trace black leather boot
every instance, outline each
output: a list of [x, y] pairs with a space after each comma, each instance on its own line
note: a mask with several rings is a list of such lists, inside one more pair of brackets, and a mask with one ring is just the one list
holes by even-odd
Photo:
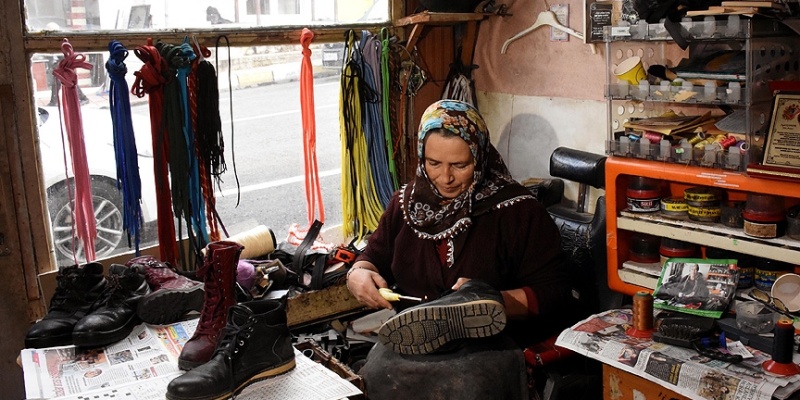
[[99, 306], [97, 301], [103, 293], [107, 283], [103, 273], [103, 265], [94, 261], [81, 266], [68, 266], [60, 268], [56, 277], [57, 285], [47, 313], [44, 318], [33, 325], [26, 334], [25, 343], [26, 348], [43, 348], [68, 345], [72, 344], [72, 332], [76, 323]]
[[128, 267], [118, 264], [112, 264], [109, 269], [108, 279], [108, 285], [100, 301], [100, 307], [77, 322], [72, 333], [73, 343], [80, 347], [101, 347], [124, 339], [140, 321], [136, 314], [138, 304], [141, 298], [151, 292], [142, 270], [135, 267]]
[[287, 372], [295, 366], [294, 351], [287, 323], [285, 308], [285, 300], [259, 300], [235, 305], [229, 309], [226, 326], [211, 360], [172, 380], [168, 385], [166, 398], [172, 400], [206, 400], [227, 398], [239, 392], [250, 383]]
[[484, 282], [472, 280], [463, 285], [456, 291], [433, 301], [406, 309], [388, 320], [380, 327], [378, 334], [382, 343], [392, 348], [394, 352], [402, 354], [427, 354], [438, 350], [444, 345], [455, 340], [465, 338], [480, 338], [492, 336], [501, 332], [506, 327], [506, 315], [501, 293]]

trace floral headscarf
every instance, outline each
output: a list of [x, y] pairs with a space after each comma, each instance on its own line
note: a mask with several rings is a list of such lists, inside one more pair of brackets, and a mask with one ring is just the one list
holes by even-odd
[[[478, 110], [468, 103], [452, 100], [441, 100], [428, 107], [422, 116], [418, 136], [418, 163], [415, 179], [403, 188], [402, 199], [402, 208], [405, 220], [421, 238], [438, 240], [452, 238], [469, 227], [472, 217], [488, 212], [520, 197], [520, 190], [503, 190], [514, 181], [496, 148], [491, 143], [487, 127]], [[451, 200], [445, 199], [438, 191], [428, 177], [424, 167], [424, 150], [425, 138], [430, 131], [442, 128], [462, 138], [468, 145], [472, 154], [475, 167], [472, 184], [467, 190]]]

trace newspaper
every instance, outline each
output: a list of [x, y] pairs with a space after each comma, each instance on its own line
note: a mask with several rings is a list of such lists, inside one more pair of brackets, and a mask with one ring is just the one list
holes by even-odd
[[[729, 341], [729, 349], [738, 347], [745, 358], [741, 363], [728, 363], [701, 356], [694, 350], [627, 336], [625, 332], [632, 324], [632, 311], [627, 309], [607, 311], [590, 317], [563, 331], [557, 339], [556, 345], [569, 349], [614, 367], [637, 375], [692, 399], [757, 400], [770, 400], [774, 394], [775, 398], [784, 399], [800, 388], [800, 376], [777, 376], [767, 373], [761, 366], [763, 362], [772, 359], [769, 354]], [[800, 361], [795, 353], [795, 362]]]
[[169, 325], [159, 326], [139, 325], [123, 340], [107, 347], [96, 349], [85, 349], [67, 346], [38, 349], [23, 349], [21, 356], [27, 398], [54, 398], [91, 392], [158, 378], [168, 378], [167, 382], [181, 373], [178, 367], [177, 361], [184, 343], [191, 337], [197, 324], [197, 318]]
[[[178, 358], [184, 345], [191, 337], [197, 325], [197, 318], [165, 326], [139, 325], [122, 341], [101, 349], [82, 349], [70, 346], [22, 350], [21, 356], [27, 399], [87, 400], [92, 399], [136, 400], [164, 400], [170, 381], [184, 372], [178, 369]], [[240, 400], [255, 400], [273, 398], [288, 400], [334, 400], [362, 394], [358, 388], [329, 369], [305, 356], [295, 348], [296, 367], [285, 374], [254, 383], [246, 388], [236, 398]]]

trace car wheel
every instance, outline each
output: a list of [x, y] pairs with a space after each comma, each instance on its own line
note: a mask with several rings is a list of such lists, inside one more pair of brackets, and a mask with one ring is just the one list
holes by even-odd
[[[122, 240], [126, 236], [123, 229], [122, 198], [113, 181], [92, 177], [93, 208], [97, 226], [97, 234], [95, 244], [97, 260], [118, 253], [118, 249], [127, 249], [127, 240]], [[67, 186], [62, 183], [48, 191], [48, 207], [50, 214], [54, 244], [57, 260], [73, 260], [73, 251], [76, 252], [78, 262], [86, 262], [82, 242], [73, 243], [73, 225], [74, 221], [73, 206]], [[74, 198], [74, 187], [72, 194]]]

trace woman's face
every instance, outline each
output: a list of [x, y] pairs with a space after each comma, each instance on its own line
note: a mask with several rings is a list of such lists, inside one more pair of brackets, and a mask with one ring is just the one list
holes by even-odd
[[429, 178], [440, 194], [447, 199], [453, 199], [468, 189], [473, 182], [474, 166], [472, 154], [467, 143], [461, 137], [446, 135], [431, 131], [426, 139], [424, 150], [424, 168]]

